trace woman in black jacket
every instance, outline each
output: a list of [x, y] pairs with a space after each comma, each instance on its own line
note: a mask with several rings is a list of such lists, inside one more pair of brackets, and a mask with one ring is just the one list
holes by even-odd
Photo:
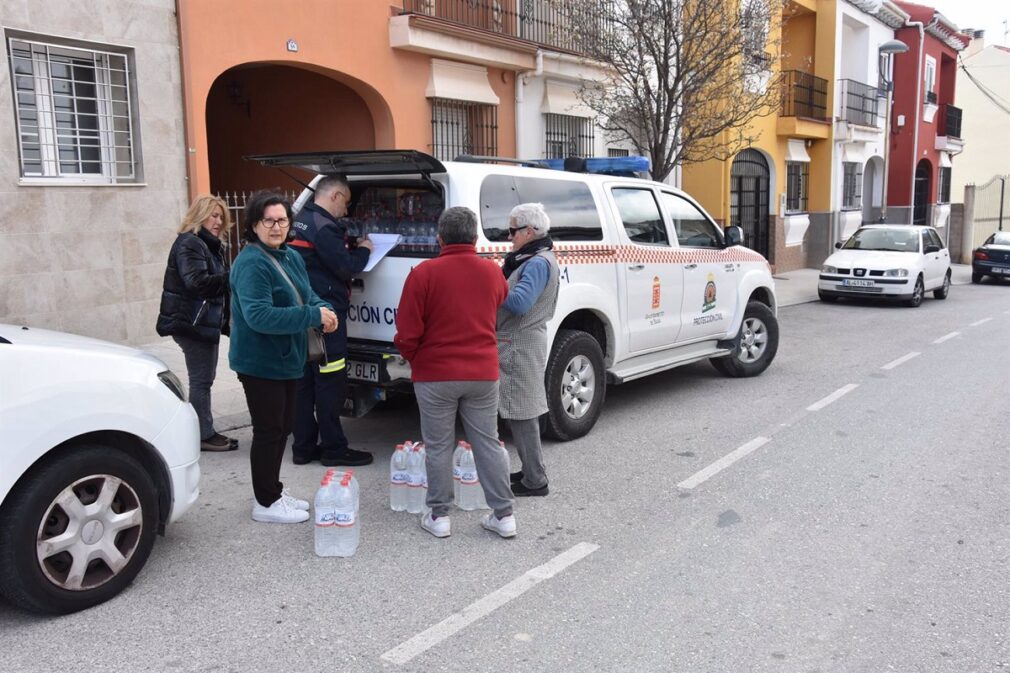
[[210, 389], [216, 374], [220, 336], [229, 333], [228, 303], [230, 294], [223, 242], [231, 225], [228, 209], [222, 199], [212, 196], [201, 196], [195, 200], [185, 215], [170, 253], [164, 278], [163, 291], [156, 329], [159, 335], [172, 336], [184, 353], [189, 380], [189, 397], [199, 419], [202, 451], [229, 451], [237, 448], [237, 441], [215, 432], [211, 407]]

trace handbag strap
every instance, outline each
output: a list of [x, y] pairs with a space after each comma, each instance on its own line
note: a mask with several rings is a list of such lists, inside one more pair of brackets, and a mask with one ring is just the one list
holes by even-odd
[[304, 306], [301, 294], [290, 278], [289, 276], [282, 266], [275, 257], [263, 249], [258, 245], [254, 244], [256, 248], [262, 254], [274, 265], [284, 279], [294, 291], [296, 300], [299, 306]]

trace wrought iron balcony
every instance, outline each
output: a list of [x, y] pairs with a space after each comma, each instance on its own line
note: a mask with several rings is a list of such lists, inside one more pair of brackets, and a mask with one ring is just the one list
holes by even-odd
[[604, 0], [559, 2], [555, 0], [402, 0], [402, 13], [429, 16], [450, 23], [508, 36], [563, 51], [582, 54], [597, 52], [610, 32], [616, 9], [613, 0]]
[[877, 88], [851, 79], [841, 79], [840, 84], [840, 118], [852, 124], [876, 128], [880, 128], [880, 121], [878, 117], [878, 112], [881, 93]]
[[827, 111], [826, 107], [828, 82], [824, 79], [805, 72], [792, 70], [783, 72], [782, 106], [781, 117], [803, 117], [821, 120], [827, 119]]
[[941, 107], [938, 123], [938, 136], [944, 136], [961, 139], [962, 109], [949, 104], [944, 104]]

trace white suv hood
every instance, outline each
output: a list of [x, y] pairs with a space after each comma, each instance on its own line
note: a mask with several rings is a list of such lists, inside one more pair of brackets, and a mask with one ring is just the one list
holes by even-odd
[[111, 355], [132, 357], [150, 362], [159, 366], [163, 369], [168, 369], [161, 360], [148, 353], [132, 347], [87, 337], [37, 328], [0, 324], [0, 337], [16, 345], [22, 346], [50, 348], [58, 349], [68, 354], [78, 353], [84, 355]]

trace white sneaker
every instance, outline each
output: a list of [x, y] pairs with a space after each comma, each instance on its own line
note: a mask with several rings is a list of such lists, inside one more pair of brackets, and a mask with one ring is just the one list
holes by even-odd
[[448, 516], [433, 517], [429, 509], [422, 517], [420, 523], [421, 527], [436, 537], [441, 538], [449, 537], [451, 533], [451, 522]]
[[258, 503], [255, 503], [252, 510], [252, 519], [257, 522], [280, 523], [297, 523], [306, 521], [309, 517], [309, 513], [304, 510], [298, 509], [289, 504], [282, 496], [269, 507], [265, 507]]
[[492, 513], [485, 516], [482, 520], [481, 525], [486, 529], [494, 532], [504, 538], [510, 538], [516, 536], [517, 532], [517, 527], [514, 515], [509, 515], [499, 519]]
[[284, 488], [281, 493], [281, 498], [287, 501], [288, 504], [291, 508], [305, 511], [309, 511], [310, 507], [310, 502], [294, 497], [287, 488]]

